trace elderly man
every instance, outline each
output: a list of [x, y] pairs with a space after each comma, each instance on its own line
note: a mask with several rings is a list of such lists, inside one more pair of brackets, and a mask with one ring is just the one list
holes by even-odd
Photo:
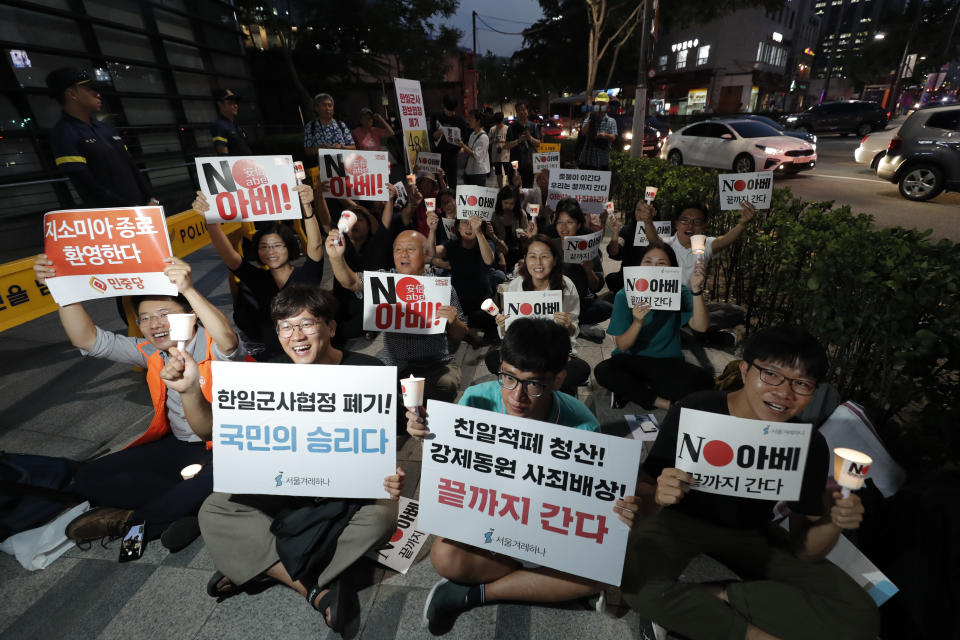
[[[461, 372], [448, 348], [447, 336], [457, 341], [464, 339], [468, 329], [464, 314], [455, 290], [451, 289], [451, 304], [439, 308], [437, 315], [447, 320], [446, 333], [427, 335], [384, 332], [384, 349], [378, 356], [385, 364], [398, 366], [398, 377], [403, 378], [411, 375], [425, 378], [424, 397], [451, 402], [456, 398], [461, 377]], [[408, 230], [400, 233], [394, 241], [393, 254], [395, 269], [390, 272], [418, 276], [433, 274], [426, 270], [426, 238], [417, 231]], [[363, 277], [348, 267], [344, 259], [345, 247], [338, 242], [338, 232], [332, 232], [325, 243], [335, 278], [346, 290], [363, 291]]]
[[305, 153], [311, 158], [315, 157], [319, 149], [357, 149], [350, 131], [343, 122], [334, 119], [334, 101], [331, 95], [324, 93], [319, 93], [314, 98], [314, 107], [317, 117], [305, 125], [304, 140]]

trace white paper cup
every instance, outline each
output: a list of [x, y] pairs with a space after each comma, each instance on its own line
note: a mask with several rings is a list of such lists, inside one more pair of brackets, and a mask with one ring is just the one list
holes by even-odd
[[302, 161], [295, 161], [294, 166], [296, 179], [299, 181], [303, 181], [306, 177], [304, 166]]
[[192, 464], [185, 467], [181, 470], [181, 475], [184, 480], [188, 480], [193, 478], [202, 470], [202, 465], [198, 464]]
[[169, 337], [172, 341], [182, 342], [189, 341], [192, 337], [193, 333], [194, 321], [196, 317], [195, 314], [190, 313], [188, 314], [167, 314], [167, 320], [170, 326]]
[[706, 235], [698, 234], [691, 236], [691, 248], [693, 253], [697, 255], [705, 255]]
[[519, 162], [517, 161], [511, 161], [511, 165], [514, 171], [518, 170]]
[[540, 209], [540, 204], [529, 204], [528, 207], [529, 212], [532, 217], [538, 217]]
[[429, 212], [435, 210], [436, 206], [436, 198], [425, 198], [424, 201], [426, 206], [426, 210]]
[[491, 316], [495, 316], [499, 314], [499, 309], [495, 302], [492, 299], [488, 298], [481, 303], [481, 308]]
[[871, 458], [865, 454], [855, 450], [846, 448], [837, 448], [833, 449], [834, 457], [834, 477], [836, 481], [842, 488], [842, 494], [844, 498], [848, 497], [851, 490], [856, 490], [862, 487], [872, 462]]
[[614, 213], [615, 209], [614, 203], [611, 201], [609, 201], [605, 203], [605, 209], [608, 214], [610, 214]]
[[416, 178], [415, 174], [408, 174], [407, 173], [406, 178], [408, 185], [412, 187], [415, 186], [415, 182]]
[[425, 378], [418, 377], [411, 376], [401, 380], [401, 391], [405, 408], [413, 408], [422, 406], [423, 402], [423, 395]]
[[644, 198], [647, 204], [652, 204], [658, 192], [658, 187], [648, 186], [645, 189], [645, 193]]

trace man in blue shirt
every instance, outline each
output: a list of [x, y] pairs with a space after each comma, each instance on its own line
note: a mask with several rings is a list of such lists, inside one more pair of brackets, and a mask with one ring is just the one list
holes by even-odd
[[218, 117], [211, 125], [211, 134], [217, 156], [248, 156], [253, 154], [247, 140], [245, 131], [239, 124], [238, 117], [240, 96], [228, 88], [216, 91], [215, 98], [218, 111]]

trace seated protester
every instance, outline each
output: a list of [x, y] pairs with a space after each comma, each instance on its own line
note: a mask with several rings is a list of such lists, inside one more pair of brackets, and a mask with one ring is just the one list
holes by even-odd
[[406, 205], [401, 209], [399, 215], [395, 216], [390, 227], [392, 235], [395, 239], [402, 231], [409, 230], [417, 231], [425, 237], [430, 233], [426, 220], [427, 213], [424, 198], [436, 198], [440, 190], [447, 189], [441, 169], [439, 181], [432, 172], [422, 171], [418, 173], [415, 182], [415, 189], [407, 185], [408, 197]]
[[[542, 421], [589, 431], [599, 431], [599, 424], [589, 409], [578, 400], [558, 390], [564, 383], [569, 337], [567, 330], [558, 323], [544, 319], [521, 318], [512, 323], [503, 340], [498, 380], [474, 385], [465, 391], [458, 404], [513, 416]], [[599, 583], [544, 567], [537, 567], [460, 542], [439, 538], [434, 541], [431, 551], [431, 561], [435, 569], [444, 579], [434, 586], [427, 598], [424, 615], [433, 631], [461, 612], [474, 606], [501, 601], [561, 602], [595, 594], [603, 588]], [[429, 436], [429, 417], [421, 406], [406, 411], [408, 433], [417, 438]], [[615, 501], [614, 511], [623, 522], [631, 526], [640, 498], [629, 496]]]
[[[647, 409], [657, 408], [666, 409], [674, 402], [695, 391], [713, 388], [713, 374], [685, 361], [681, 350], [680, 328], [687, 323], [696, 331], [705, 331], [708, 323], [708, 313], [702, 296], [705, 277], [705, 266], [701, 261], [695, 269], [692, 283], [693, 291], [685, 285], [681, 286], [681, 311], [651, 310], [649, 305], [637, 305], [631, 309], [624, 288], [617, 292], [614, 301], [614, 309], [607, 332], [615, 337], [617, 347], [611, 357], [596, 366], [595, 375], [598, 384], [612, 391], [612, 407], [621, 408], [630, 400]], [[641, 266], [677, 266], [676, 259], [670, 247], [659, 247], [650, 245], [641, 260]]]
[[[602, 341], [605, 332], [595, 325], [608, 319], [612, 311], [612, 305], [609, 301], [598, 299], [595, 294], [604, 286], [602, 262], [598, 254], [594, 259], [577, 264], [563, 263], [563, 272], [576, 286], [580, 300], [580, 334], [587, 339], [598, 342]], [[565, 237], [584, 235], [590, 233], [584, 215], [577, 201], [572, 198], [565, 198], [558, 203], [556, 210], [556, 231], [560, 239], [560, 247]]]
[[[241, 298], [235, 301], [233, 318], [248, 340], [259, 344], [252, 349], [258, 357], [269, 359], [280, 353], [280, 346], [269, 319], [270, 302], [277, 292], [290, 282], [321, 283], [323, 246], [320, 226], [312, 208], [313, 190], [308, 184], [296, 186], [303, 209], [303, 226], [307, 237], [306, 258], [301, 266], [295, 268], [292, 263], [300, 256], [300, 244], [296, 233], [288, 225], [277, 222], [263, 223], [252, 238], [251, 244], [257, 251], [256, 258], [240, 255], [219, 224], [208, 223], [207, 227], [211, 243], [225, 264], [243, 285], [240, 295], [249, 294], [249, 299]], [[202, 215], [211, 207], [202, 192], [198, 191], [192, 208]], [[329, 220], [325, 202], [321, 198], [317, 204], [323, 218]], [[251, 264], [251, 258], [266, 269]]]
[[[555, 224], [555, 212], [548, 204], [549, 170], [544, 170], [534, 175], [534, 186], [528, 189], [520, 188], [520, 177], [511, 178], [511, 184], [518, 189], [522, 197], [520, 208], [529, 213], [529, 204], [536, 204], [540, 206], [539, 214], [534, 220], [537, 226], [537, 233], [548, 233], [547, 229]], [[551, 232], [555, 235], [555, 231]]]
[[467, 113], [467, 122], [470, 129], [470, 134], [466, 143], [461, 139], [459, 143], [460, 153], [466, 155], [467, 159], [464, 171], [464, 185], [485, 186], [490, 172], [489, 147], [489, 138], [483, 127], [483, 113], [478, 109], [473, 109]]
[[492, 296], [493, 292], [488, 276], [489, 269], [494, 264], [495, 254], [494, 244], [483, 235], [484, 220], [475, 217], [464, 220], [458, 220], [456, 226], [458, 237], [450, 240], [436, 248], [436, 258], [449, 262], [453, 287], [456, 291], [470, 328], [488, 332], [490, 338], [496, 327], [494, 320], [488, 313], [481, 308], [483, 301]]
[[[453, 362], [453, 357], [448, 348], [447, 337], [459, 342], [467, 333], [466, 317], [461, 307], [455, 287], [452, 289], [450, 305], [440, 307], [437, 314], [447, 320], [446, 334], [421, 335], [392, 332], [384, 332], [384, 348], [378, 356], [387, 366], [397, 366], [399, 379], [412, 375], [425, 378], [424, 397], [451, 402], [457, 395], [461, 377], [460, 367]], [[404, 231], [394, 240], [393, 249], [394, 268], [390, 271], [405, 275], [428, 276], [433, 274], [425, 270], [426, 261], [425, 238], [416, 231]], [[326, 247], [335, 278], [345, 289], [363, 292], [363, 277], [349, 268], [343, 258], [344, 247], [337, 242], [338, 233], [333, 231], [327, 239]]]
[[[771, 521], [775, 501], [691, 491], [691, 475], [674, 467], [681, 408], [776, 423], [793, 421], [810, 402], [815, 389], [829, 370], [826, 352], [819, 342], [802, 328], [785, 326], [760, 330], [746, 342], [739, 370], [745, 387], [735, 392], [707, 391], [688, 396], [668, 411], [655, 444], [643, 465], [645, 493], [653, 494], [653, 513], [638, 521], [632, 532], [623, 574], [622, 597], [636, 612], [676, 634], [695, 640], [713, 638], [781, 638], [798, 640], [832, 638], [874, 640], [879, 632], [878, 610], [870, 595], [843, 571], [825, 559], [844, 530], [857, 530], [865, 512], [858, 496], [824, 491], [830, 455], [825, 439], [816, 429], [811, 436], [799, 500], [790, 504], [790, 533]], [[721, 585], [699, 584], [677, 580], [690, 559], [703, 552], [728, 566], [742, 579]]]
[[[187, 397], [165, 384], [166, 366], [171, 359], [188, 354], [199, 364], [204, 379], [202, 392], [208, 399], [212, 391], [211, 364], [213, 360], [243, 360], [247, 353], [227, 318], [194, 288], [189, 264], [171, 256], [164, 272], [181, 292], [178, 296], [139, 296], [132, 299], [142, 339], [108, 332], [95, 325], [80, 302], [59, 306], [59, 318], [71, 342], [82, 354], [145, 368], [148, 388], [156, 412], [145, 433], [123, 450], [80, 464], [75, 477], [75, 491], [98, 507], [74, 519], [66, 528], [66, 536], [76, 542], [87, 542], [109, 536], [123, 536], [131, 525], [145, 522], [145, 540], [160, 538], [165, 546], [175, 552], [188, 545], [199, 533], [194, 515], [212, 489], [212, 460], [201, 422], [210, 416], [197, 417], [195, 397]], [[169, 335], [168, 314], [195, 313], [200, 323], [181, 355]], [[35, 279], [41, 283], [56, 275], [57, 266], [42, 253], [34, 262]], [[179, 471], [189, 464], [203, 464], [203, 469], [191, 482], [183, 482]]]
[[520, 198], [515, 188], [511, 186], [505, 186], [498, 193], [494, 213], [491, 223], [494, 233], [500, 242], [495, 241], [496, 246], [505, 256], [507, 273], [513, 273], [515, 266], [523, 254], [522, 240], [532, 231], [530, 227], [530, 220], [520, 206]]
[[455, 231], [451, 234], [447, 233], [445, 225], [438, 221], [438, 224], [431, 226], [429, 217], [430, 213], [434, 213], [439, 218], [453, 220], [453, 227], [456, 228], [457, 213], [457, 209], [454, 191], [446, 189], [439, 192], [436, 197], [436, 210], [428, 213], [428, 247], [435, 247], [443, 244], [449, 240], [455, 238]]
[[634, 211], [634, 219], [621, 228], [618, 217], [613, 215], [611, 225], [611, 237], [606, 247], [608, 257], [622, 263], [619, 271], [607, 274], [605, 281], [609, 291], [615, 293], [624, 288], [623, 275], [623, 267], [639, 266], [647, 246], [635, 246], [634, 242], [638, 225], [642, 227], [647, 219], [653, 220], [656, 214], [656, 204], [650, 205], [643, 200], [639, 200], [636, 205]]
[[[340, 576], [366, 553], [386, 541], [396, 528], [397, 499], [402, 490], [404, 472], [398, 467], [397, 474], [384, 478], [384, 490], [390, 499], [364, 500], [288, 496], [212, 493], [203, 504], [199, 518], [206, 547], [217, 570], [208, 582], [207, 593], [215, 598], [229, 597], [254, 580], [273, 580], [293, 589], [323, 616], [328, 627], [341, 633], [346, 622], [360, 613], [357, 593], [350, 591]], [[383, 364], [372, 356], [335, 349], [330, 344], [336, 330], [336, 301], [329, 293], [314, 285], [298, 283], [284, 288], [273, 300], [271, 314], [287, 361], [300, 365], [377, 366]], [[329, 510], [333, 515], [313, 525], [319, 537], [304, 559], [303, 545], [275, 535], [275, 525], [303, 521], [304, 511]], [[332, 517], [337, 522], [328, 529]], [[301, 535], [311, 537], [309, 530]]]
[[[569, 357], [564, 368], [565, 376], [561, 391], [577, 398], [577, 387], [589, 380], [590, 366], [576, 355], [580, 349], [576, 337], [579, 331], [578, 323], [579, 313], [579, 297], [572, 281], [563, 274], [563, 257], [556, 245], [544, 235], [534, 235], [526, 248], [526, 253], [522, 261], [518, 263], [519, 276], [508, 283], [503, 292], [512, 292], [557, 290], [562, 291], [562, 311], [554, 314], [553, 320], [566, 330], [569, 336]], [[490, 373], [495, 374], [500, 370], [500, 350], [490, 348], [485, 357], [485, 362]], [[503, 337], [508, 316], [502, 313], [496, 316], [500, 336]]]

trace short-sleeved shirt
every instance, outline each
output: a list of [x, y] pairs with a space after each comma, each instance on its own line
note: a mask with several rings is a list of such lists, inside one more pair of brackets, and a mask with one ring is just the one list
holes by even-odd
[[[697, 261], [697, 257], [690, 248], [683, 247], [676, 234], [666, 239], [665, 243], [669, 245], [675, 252], [678, 263], [682, 270], [681, 275], [681, 284], [689, 287], [693, 271]], [[715, 239], [714, 237], [707, 237], [706, 242], [704, 259], [708, 264], [712, 257], [712, 245]]]
[[[553, 401], [547, 422], [588, 431], [599, 431], [600, 427], [596, 418], [584, 404], [572, 396], [553, 390], [552, 395]], [[489, 381], [471, 386], [465, 390], [459, 402], [460, 405], [507, 414], [502, 398], [501, 389], [497, 381]]]
[[237, 120], [231, 120], [221, 115], [211, 125], [211, 134], [217, 155], [244, 156], [253, 155], [246, 136], [245, 132]]
[[[452, 280], [454, 288], [470, 312], [476, 310], [471, 307], [475, 304], [479, 309], [479, 304], [485, 299], [491, 297], [492, 293], [487, 274], [490, 266], [484, 262], [478, 243], [471, 248], [465, 248], [460, 239], [452, 239], [443, 244], [446, 257], [451, 266]], [[493, 243], [483, 237], [482, 241], [487, 242], [491, 249], [491, 253], [495, 251]]]
[[[712, 494], [700, 491], [690, 491], [679, 503], [666, 508], [721, 526], [740, 528], [760, 528], [771, 521], [775, 501]], [[684, 407], [721, 415], [729, 415], [728, 393], [718, 391], [704, 391], [692, 394], [672, 406], [662, 422], [657, 440], [642, 467], [644, 472], [656, 480], [665, 468], [674, 468], [680, 415], [680, 409]], [[825, 512], [823, 497], [830, 455], [825, 438], [815, 429], [812, 434], [803, 476], [800, 500], [788, 503], [791, 510], [799, 514], [819, 516]]]
[[[563, 284], [562, 291], [562, 311], [570, 315], [572, 320], [573, 325], [576, 330], [570, 335], [571, 343], [571, 355], [577, 355], [579, 351], [579, 344], [576, 338], [579, 332], [579, 327], [580, 299], [575, 286], [571, 280], [567, 277], [563, 275], [562, 280]], [[523, 284], [524, 278], [520, 277], [516, 277], [507, 284], [503, 292], [524, 292]], [[499, 336], [503, 337], [502, 331]]]
[[[280, 290], [269, 270], [259, 268], [244, 259], [237, 268], [232, 271], [251, 291], [262, 309], [266, 309], [269, 316], [269, 307], [273, 298]], [[286, 283], [297, 282], [312, 284], [318, 284], [322, 281], [323, 269], [323, 263], [312, 260], [309, 256], [305, 256], [304, 264], [294, 268]]]
[[318, 119], [314, 119], [306, 124], [304, 134], [304, 147], [325, 147], [334, 144], [339, 144], [345, 146], [355, 145], [355, 142], [349, 130], [343, 122], [333, 119], [326, 125], [322, 124]]
[[488, 132], [490, 143], [490, 155], [492, 163], [505, 163], [510, 161], [510, 150], [506, 146], [508, 127], [501, 123], [490, 128]]
[[[682, 358], [680, 335], [680, 328], [687, 323], [693, 314], [693, 297], [691, 291], [685, 286], [681, 286], [681, 311], [653, 310], [649, 311], [644, 319], [644, 323], [633, 345], [625, 351], [614, 349], [613, 354], [622, 353], [654, 358]], [[607, 332], [615, 337], [627, 332], [633, 321], [632, 311], [629, 306], [625, 289], [620, 289], [615, 296], [613, 310]]]
[[473, 150], [473, 154], [468, 156], [464, 171], [465, 175], [486, 175], [490, 172], [489, 149], [489, 139], [486, 133], [482, 131], [478, 132], [475, 131], [470, 134], [467, 145]]
[[[147, 367], [147, 358], [136, 346], [147, 339], [124, 336], [96, 327], [96, 340], [90, 351], [81, 350], [82, 355], [96, 357], [134, 366]], [[201, 440], [189, 425], [184, 412], [182, 400], [178, 391], [167, 388], [165, 409], [172, 433], [177, 439], [188, 442], [200, 442]], [[194, 336], [184, 348], [198, 363], [206, 358], [206, 336], [204, 327], [198, 327]], [[241, 342], [232, 354], [224, 354], [214, 342], [212, 353], [215, 360], [243, 361], [246, 356], [246, 350]], [[161, 352], [161, 357], [166, 364], [169, 357], [165, 352]]]
[[[597, 167], [608, 166], [610, 159], [610, 151], [612, 144], [608, 141], [602, 141], [606, 144], [585, 144], [578, 160], [581, 165]], [[601, 133], [617, 135], [618, 131], [616, 121], [605, 113], [601, 120], [598, 132], [587, 132], [584, 134], [591, 138], [593, 133]], [[588, 116], [584, 121], [582, 126], [586, 125], [589, 120]]]
[[[518, 162], [519, 169], [532, 171], [534, 146], [526, 142], [522, 142], [510, 149], [510, 160]], [[539, 140], [541, 139], [540, 126], [529, 120], [522, 124], [517, 120], [508, 127], [507, 140], [510, 141], [518, 140], [525, 130], [529, 130], [533, 138]]]
[[373, 127], [369, 130], [366, 130], [362, 127], [357, 127], [352, 132], [352, 137], [355, 141], [357, 150], [362, 150], [375, 151], [383, 149], [382, 139], [389, 137], [385, 129], [378, 127]]

